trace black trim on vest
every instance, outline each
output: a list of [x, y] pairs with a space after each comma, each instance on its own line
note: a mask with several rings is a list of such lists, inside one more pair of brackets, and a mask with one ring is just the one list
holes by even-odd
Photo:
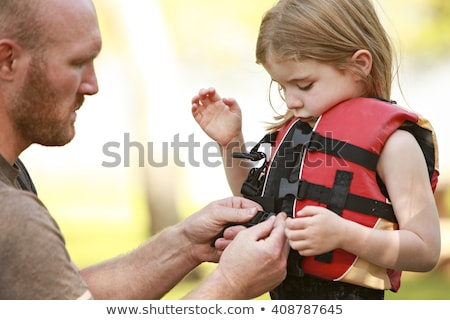
[[431, 180], [435, 171], [435, 165], [436, 167], [435, 158], [435, 146], [433, 140], [432, 132], [429, 130], [420, 126], [417, 124], [410, 121], [406, 121], [399, 129], [401, 129], [410, 132], [416, 139], [425, 157], [426, 162], [430, 180]]

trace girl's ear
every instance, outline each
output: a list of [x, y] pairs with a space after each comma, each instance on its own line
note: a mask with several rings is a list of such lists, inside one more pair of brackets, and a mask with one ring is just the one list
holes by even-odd
[[371, 53], [367, 50], [363, 49], [356, 51], [352, 57], [351, 60], [354, 64], [354, 65], [358, 67], [366, 77], [370, 74], [372, 67], [372, 57]]

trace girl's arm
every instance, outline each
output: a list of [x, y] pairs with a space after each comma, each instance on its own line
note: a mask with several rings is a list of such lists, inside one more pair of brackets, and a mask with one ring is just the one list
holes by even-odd
[[245, 152], [245, 144], [242, 132], [242, 114], [239, 106], [235, 99], [227, 98], [221, 98], [214, 88], [201, 89], [198, 94], [192, 98], [192, 113], [194, 118], [205, 133], [212, 139], [218, 143], [221, 148], [223, 163], [228, 182], [232, 192], [236, 196], [241, 195], [240, 191], [242, 184], [245, 180], [250, 170], [248, 162], [240, 159], [235, 159], [231, 156], [233, 152]]
[[241, 196], [241, 188], [247, 177], [251, 168], [252, 163], [249, 161], [237, 158], [232, 158], [232, 153], [236, 152], [243, 153], [247, 152], [242, 134], [241, 134], [232, 141], [226, 146], [221, 146], [221, 148], [223, 163], [228, 183], [232, 192], [234, 196]]
[[386, 237], [385, 232], [377, 233], [374, 241], [382, 242], [373, 248], [372, 252], [367, 252], [367, 256], [377, 260], [377, 264], [384, 265], [397, 269], [415, 271], [429, 271], [437, 264], [440, 254], [440, 228], [439, 217], [428, 174], [425, 158], [416, 140], [410, 133], [403, 130], [397, 130], [388, 140], [381, 154], [377, 170], [387, 188], [399, 225], [399, 231], [391, 232]]

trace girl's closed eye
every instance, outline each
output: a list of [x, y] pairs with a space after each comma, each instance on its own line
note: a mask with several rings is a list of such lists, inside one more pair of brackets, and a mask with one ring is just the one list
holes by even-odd
[[314, 83], [309, 83], [311, 84], [303, 85], [305, 86], [297, 85], [297, 86], [300, 90], [305, 91], [310, 90], [312, 88], [313, 84]]

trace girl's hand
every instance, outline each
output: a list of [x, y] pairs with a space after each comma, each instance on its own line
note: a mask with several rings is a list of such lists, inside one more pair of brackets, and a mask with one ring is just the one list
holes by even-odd
[[242, 124], [242, 115], [240, 107], [234, 99], [230, 98], [221, 98], [213, 87], [208, 89], [201, 89], [198, 94], [192, 98], [192, 113], [194, 118], [206, 134], [212, 139], [222, 146], [226, 146], [231, 142], [241, 136]]
[[341, 241], [341, 236], [345, 234], [345, 224], [346, 220], [342, 218], [335, 213], [323, 207], [317, 206], [307, 206], [299, 211], [296, 218], [289, 218], [286, 222], [286, 235], [292, 248], [297, 251], [303, 256], [310, 256], [322, 254], [333, 250], [340, 247]]

